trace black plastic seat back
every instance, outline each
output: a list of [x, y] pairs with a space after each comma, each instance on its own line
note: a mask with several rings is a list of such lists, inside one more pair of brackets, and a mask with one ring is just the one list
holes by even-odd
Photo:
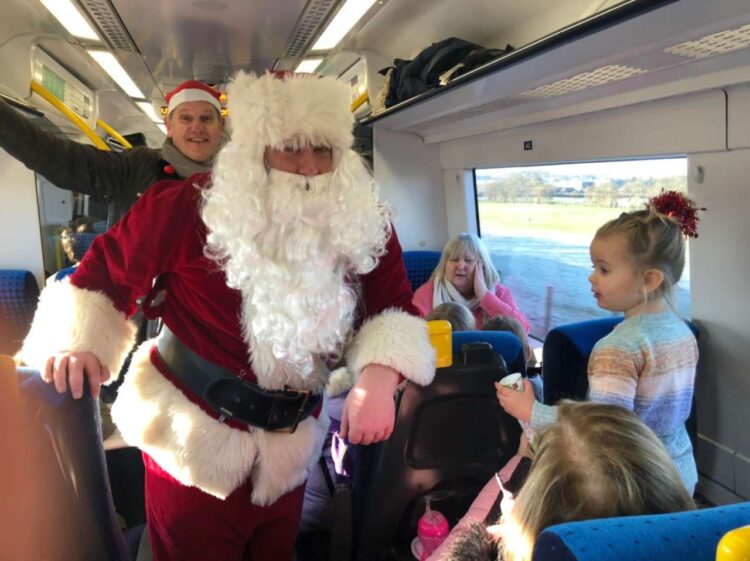
[[367, 494], [362, 515], [358, 517], [356, 555], [357, 560], [395, 559], [411, 557], [410, 543], [416, 535], [418, 519], [425, 511], [425, 499], [429, 496], [433, 508], [442, 512], [453, 526], [466, 511], [477, 494], [495, 472], [510, 459], [517, 449], [520, 432], [519, 423], [503, 411], [497, 402], [494, 383], [508, 373], [499, 355], [490, 351], [494, 364], [460, 365], [439, 369], [432, 384], [425, 388], [409, 383], [398, 397], [396, 426], [391, 438], [378, 447], [367, 447], [376, 451], [370, 478], [366, 483]]
[[125, 561], [129, 559], [123, 535], [117, 523], [108, 480], [102, 441], [97, 400], [92, 398], [87, 387], [82, 398], [74, 401], [69, 395], [57, 394], [53, 386], [42, 381], [38, 371], [18, 369], [18, 381], [20, 386], [21, 420], [17, 425], [28, 445], [23, 452], [2, 461], [14, 461], [24, 474], [9, 491], [13, 497], [4, 496], [3, 501], [17, 501], [18, 507], [13, 523], [21, 533], [27, 534], [32, 529], [35, 534], [23, 538], [32, 549], [25, 554], [25, 559], [54, 559], [58, 561]]

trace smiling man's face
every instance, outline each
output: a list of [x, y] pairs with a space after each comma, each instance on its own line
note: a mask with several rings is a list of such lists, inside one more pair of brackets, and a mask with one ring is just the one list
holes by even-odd
[[207, 163], [212, 160], [218, 149], [223, 133], [223, 122], [215, 107], [206, 101], [190, 101], [182, 103], [172, 111], [165, 120], [169, 138], [171, 138], [176, 148], [187, 157], [196, 162]]

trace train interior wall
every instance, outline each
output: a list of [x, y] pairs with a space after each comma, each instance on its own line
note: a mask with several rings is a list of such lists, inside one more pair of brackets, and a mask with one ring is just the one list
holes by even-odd
[[[709, 500], [721, 504], [750, 498], [750, 433], [746, 429], [746, 411], [750, 400], [750, 376], [746, 374], [745, 354], [750, 346], [750, 333], [746, 320], [750, 315], [750, 299], [746, 295], [750, 270], [750, 254], [746, 248], [750, 233], [747, 214], [750, 209], [750, 85], [740, 85], [685, 94], [547, 121], [530, 126], [475, 135], [427, 145], [412, 133], [391, 131], [384, 125], [375, 124], [375, 171], [385, 196], [399, 213], [397, 226], [405, 249], [440, 248], [450, 235], [464, 230], [477, 231], [472, 168], [679, 155], [688, 155], [688, 189], [691, 196], [709, 210], [701, 216], [700, 237], [690, 244], [690, 263], [693, 319], [701, 328], [701, 359], [697, 391], [699, 443], [696, 450], [701, 476], [700, 490]], [[533, 140], [534, 151], [523, 151], [524, 140]]]

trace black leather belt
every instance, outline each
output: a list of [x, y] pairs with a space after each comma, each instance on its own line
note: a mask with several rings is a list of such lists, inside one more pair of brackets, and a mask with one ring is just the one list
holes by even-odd
[[157, 352], [174, 377], [208, 405], [214, 411], [221, 421], [228, 418], [238, 422], [271, 431], [294, 432], [301, 421], [310, 416], [321, 400], [321, 395], [304, 390], [266, 390], [251, 381], [242, 379], [229, 370], [205, 360], [190, 349], [175, 336], [165, 325], [156, 343]]

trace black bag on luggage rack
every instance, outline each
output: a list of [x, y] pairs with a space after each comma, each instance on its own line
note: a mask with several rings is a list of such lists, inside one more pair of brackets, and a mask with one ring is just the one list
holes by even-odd
[[[486, 342], [463, 345], [458, 362], [451, 367], [438, 369], [434, 382], [425, 388], [409, 383], [397, 397], [397, 416], [394, 431], [389, 440], [375, 446], [354, 446], [355, 462], [353, 489], [353, 510], [356, 559], [362, 561], [393, 559], [412, 559], [410, 545], [416, 535], [418, 518], [424, 513], [426, 498], [455, 525], [490, 477], [516, 453], [521, 430], [518, 422], [503, 411], [497, 402], [494, 383], [507, 374], [504, 361]], [[344, 548], [337, 548], [335, 534], [351, 528], [351, 515], [340, 517], [334, 508], [334, 532], [332, 536], [331, 559], [350, 559], [351, 543], [338, 544]]]
[[[440, 76], [454, 68], [454, 73], [449, 77], [455, 77], [498, 57], [512, 48], [509, 46], [504, 49], [487, 49], [481, 46], [459, 38], [452, 37], [431, 45], [422, 51], [412, 60], [395, 59], [392, 73], [385, 102], [385, 107], [389, 107], [420, 94], [441, 84]], [[386, 73], [388, 69], [383, 69], [381, 73]]]

